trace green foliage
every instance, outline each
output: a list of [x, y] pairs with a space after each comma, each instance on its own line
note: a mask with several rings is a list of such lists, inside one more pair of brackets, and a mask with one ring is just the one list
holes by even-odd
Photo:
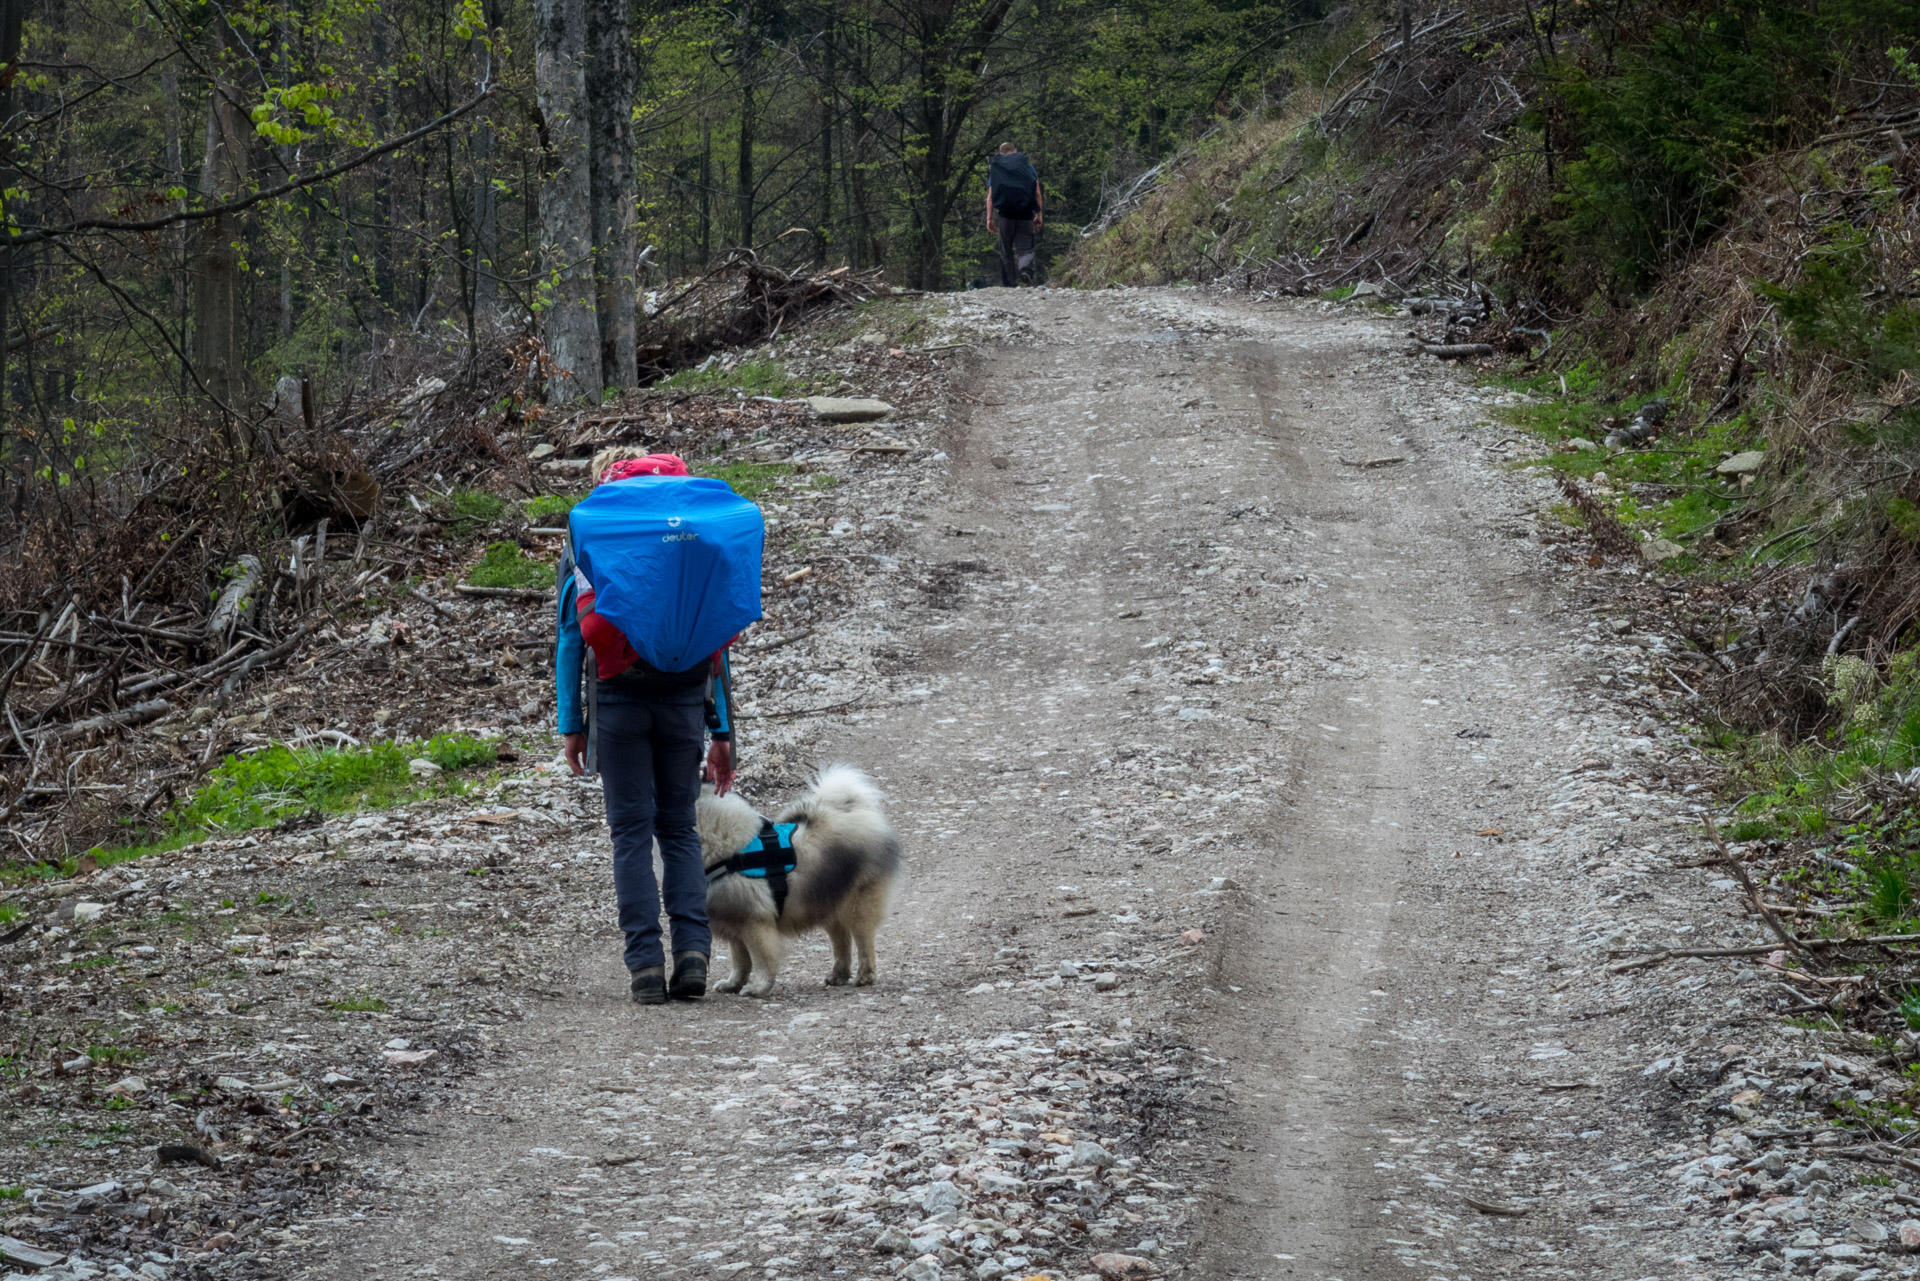
[[1556, 210], [1511, 231], [1500, 246], [1536, 280], [1574, 271], [1628, 293], [1644, 291], [1660, 272], [1680, 261], [1724, 224], [1739, 190], [1742, 167], [1763, 151], [1799, 141], [1834, 115], [1834, 90], [1847, 83], [1852, 55], [1881, 33], [1910, 30], [1916, 13], [1905, 0], [1836, 0], [1822, 5], [1761, 3], [1756, 0], [1713, 0], [1689, 9], [1653, 10], [1644, 36], [1603, 45], [1585, 61], [1556, 57], [1541, 67], [1548, 88], [1525, 118], [1547, 146], [1565, 159], [1557, 170]]
[[523, 510], [529, 523], [538, 526], [551, 526], [563, 523], [573, 507], [584, 498], [584, 494], [574, 495], [543, 495], [523, 501]]
[[98, 1043], [87, 1046], [83, 1053], [95, 1062], [116, 1066], [121, 1066], [133, 1063], [145, 1057], [145, 1052], [135, 1047], [121, 1046], [108, 1043]]
[[1843, 226], [1830, 229], [1825, 242], [1809, 250], [1802, 260], [1800, 280], [1790, 286], [1756, 281], [1756, 291], [1773, 301], [1793, 338], [1805, 347], [1851, 363], [1864, 381], [1875, 384], [1903, 370], [1920, 367], [1920, 310], [1907, 303], [1873, 304], [1864, 296], [1874, 272], [1867, 251], [1867, 232], [1858, 228]]
[[1897, 496], [1888, 499], [1882, 509], [1890, 527], [1897, 536], [1910, 542], [1920, 543], [1920, 507], [1905, 499]]
[[470, 585], [493, 588], [539, 588], [553, 585], [555, 571], [553, 567], [527, 556], [514, 542], [500, 541], [490, 545], [480, 561], [469, 571], [466, 580]]
[[1871, 918], [1879, 922], [1890, 924], [1906, 917], [1912, 904], [1910, 888], [1906, 873], [1902, 868], [1888, 866], [1878, 869], [1872, 876], [1866, 907]]
[[707, 392], [739, 391], [744, 394], [777, 397], [785, 397], [794, 385], [784, 366], [776, 360], [745, 360], [727, 369], [718, 363], [682, 371], [663, 381], [660, 387]]
[[831, 488], [836, 479], [826, 474], [799, 474], [791, 464], [773, 463], [736, 462], [722, 465], [696, 465], [692, 470], [699, 475], [723, 481], [742, 498], [755, 501], [769, 492], [795, 484], [804, 489]]
[[452, 513], [454, 534], [460, 538], [470, 537], [481, 527], [500, 519], [507, 511], [507, 502], [499, 496], [486, 490], [463, 488], [455, 490], [448, 501]]
[[183, 806], [168, 816], [168, 827], [185, 831], [239, 830], [270, 825], [284, 818], [313, 809], [326, 813], [390, 805], [417, 796], [459, 789], [458, 781], [424, 784], [413, 781], [407, 763], [422, 756], [451, 773], [493, 763], [496, 751], [491, 743], [463, 735], [441, 735], [425, 741], [378, 744], [343, 749], [276, 746], [246, 757], [229, 756]]
[[327, 1003], [327, 1007], [337, 1012], [386, 1012], [389, 1008], [387, 1002], [363, 990], [361, 993]]
[[1898, 1012], [1910, 1030], [1920, 1031], [1920, 989], [1909, 987], [1902, 996], [1898, 1006]]
[[10, 924], [19, 918], [21, 914], [21, 909], [17, 904], [9, 902], [0, 903], [0, 925]]

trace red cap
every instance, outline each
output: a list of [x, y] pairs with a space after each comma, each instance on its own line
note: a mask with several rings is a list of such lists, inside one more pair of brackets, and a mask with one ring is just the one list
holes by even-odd
[[599, 478], [599, 483], [607, 483], [639, 476], [665, 476], [688, 477], [690, 473], [685, 462], [679, 456], [668, 453], [654, 453], [641, 458], [621, 460], [610, 465]]

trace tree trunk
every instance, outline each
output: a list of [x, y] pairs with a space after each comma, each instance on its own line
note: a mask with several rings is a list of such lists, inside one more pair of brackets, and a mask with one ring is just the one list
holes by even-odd
[[[161, 77], [165, 155], [168, 187], [184, 189], [186, 185], [180, 87], [175, 60], [170, 57], [162, 66]], [[191, 234], [187, 224], [183, 223], [165, 234], [171, 287], [170, 312], [184, 340], [188, 329], [190, 297], [188, 266]], [[166, 207], [169, 214], [185, 209], [185, 199], [169, 199]], [[189, 386], [186, 369], [178, 370], [178, 381], [183, 391]]]
[[755, 241], [755, 189], [754, 150], [756, 138], [755, 100], [750, 61], [743, 59], [740, 65], [742, 81], [741, 112], [738, 123], [737, 181], [736, 194], [740, 246], [752, 248]]
[[[497, 294], [497, 245], [498, 203], [493, 171], [495, 134], [490, 104], [482, 107], [476, 124], [473, 142], [474, 182], [473, 218], [474, 230], [474, 278], [472, 311], [476, 320], [489, 319], [495, 311]], [[477, 79], [480, 84], [490, 84], [494, 73], [493, 53], [490, 41], [476, 38]], [[489, 38], [503, 27], [504, 19], [499, 0], [491, 0], [485, 7]]]
[[703, 127], [703, 146], [699, 175], [699, 243], [700, 267], [703, 271], [711, 259], [711, 216], [712, 142], [710, 124]]
[[[235, 245], [241, 234], [239, 218], [229, 213], [200, 221], [194, 294], [194, 360], [201, 386], [225, 409], [232, 411], [241, 387], [243, 361], [240, 328], [242, 290], [241, 269]], [[201, 197], [210, 205], [230, 200], [244, 190], [249, 170], [248, 139], [239, 87], [224, 76], [234, 36], [224, 17], [213, 16], [207, 27], [207, 62], [213, 76], [208, 107], [203, 158], [199, 185]]]
[[[0, 0], [0, 64], [4, 64], [4, 75], [0, 75], [0, 122], [12, 123], [13, 82], [17, 78], [15, 64], [21, 53], [23, 24], [27, 5], [26, 0]], [[14, 274], [14, 249], [8, 246], [0, 249], [0, 428], [6, 425], [11, 397], [8, 385], [5, 354], [12, 317]], [[0, 188], [11, 189], [15, 184], [15, 173], [11, 161], [13, 140], [10, 132], [0, 136]]]
[[[374, 291], [384, 311], [394, 304], [396, 275], [394, 262], [393, 203], [394, 167], [399, 158], [389, 155], [374, 162], [372, 189], [372, 222]], [[387, 74], [389, 24], [381, 9], [375, 5], [370, 22], [371, 55], [379, 85], [374, 94], [373, 111], [375, 137], [391, 136], [391, 82]]]
[[541, 324], [546, 351], [559, 370], [546, 389], [549, 404], [601, 399], [602, 378], [592, 250], [593, 234], [589, 120], [585, 73], [586, 27], [584, 0], [535, 0], [535, 70], [539, 107], [545, 124], [548, 152], [540, 200], [543, 271]]
[[828, 260], [833, 205], [834, 167], [833, 144], [836, 121], [836, 96], [833, 33], [829, 28], [823, 35], [819, 183], [820, 202], [815, 233], [815, 261], [824, 268]]
[[587, 87], [591, 120], [591, 190], [595, 276], [603, 386], [622, 389], [636, 383], [636, 322], [637, 218], [635, 204], [632, 115], [634, 76], [630, 44], [627, 0], [587, 0]]

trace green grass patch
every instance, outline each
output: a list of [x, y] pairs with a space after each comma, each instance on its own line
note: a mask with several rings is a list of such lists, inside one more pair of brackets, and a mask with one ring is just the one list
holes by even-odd
[[522, 502], [522, 507], [529, 524], [543, 526], [555, 526], [563, 523], [573, 507], [587, 495], [556, 495], [540, 495]]
[[386, 1012], [389, 1007], [387, 1002], [366, 992], [327, 1003], [327, 1008], [339, 1012]]
[[1807, 841], [1828, 860], [1782, 874], [1792, 890], [1855, 903], [1858, 918], [1882, 929], [1904, 933], [1916, 915], [1914, 886], [1920, 883], [1920, 811], [1901, 801], [1875, 801], [1862, 808], [1861, 796], [1889, 795], [1868, 785], [1879, 779], [1920, 767], [1920, 648], [1897, 654], [1883, 674], [1858, 657], [1829, 658], [1825, 671], [1828, 706], [1836, 722], [1820, 735], [1785, 747], [1770, 737], [1724, 738], [1715, 746], [1730, 765], [1729, 789], [1747, 793], [1728, 829], [1731, 839]]
[[21, 914], [21, 908], [15, 903], [0, 903], [0, 925], [10, 924], [18, 919]]
[[490, 545], [481, 559], [468, 573], [466, 581], [469, 585], [490, 588], [541, 588], [551, 586], [554, 581], [554, 566], [527, 556], [514, 542], [500, 541]]
[[[440, 735], [431, 739], [375, 744], [352, 748], [301, 748], [278, 745], [246, 757], [229, 756], [187, 800], [167, 813], [137, 842], [90, 851], [103, 866], [180, 848], [212, 834], [271, 826], [287, 817], [308, 812], [334, 813], [389, 806], [421, 798], [465, 792], [471, 783], [458, 774], [496, 762], [494, 744], [465, 735]], [[416, 757], [431, 760], [448, 773], [430, 783], [414, 780], [407, 765]], [[196, 930], [190, 912], [178, 909], [161, 914], [159, 921], [176, 926], [189, 938]], [[262, 892], [255, 906], [282, 906], [291, 902], [286, 896]], [[221, 899], [220, 908], [237, 907], [233, 899]]]
[[130, 1064], [145, 1057], [145, 1053], [137, 1048], [120, 1046], [109, 1044], [95, 1044], [87, 1047], [84, 1052], [86, 1056], [96, 1062], [117, 1066]]
[[482, 489], [462, 488], [454, 491], [447, 501], [453, 521], [453, 533], [460, 538], [471, 537], [480, 527], [501, 519], [509, 508], [506, 500], [495, 494]]
[[751, 501], [778, 489], [818, 490], [831, 488], [836, 482], [833, 476], [817, 473], [800, 473], [792, 464], [778, 463], [735, 462], [723, 465], [697, 465], [693, 469], [697, 475], [722, 480], [741, 497]]
[[784, 397], [794, 388], [794, 382], [782, 364], [775, 360], [749, 360], [740, 362], [728, 369], [716, 364], [706, 367], [680, 371], [658, 385], [665, 388], [710, 392], [737, 391], [747, 395]]
[[451, 773], [495, 762], [495, 748], [491, 743], [464, 735], [442, 735], [423, 741], [372, 744], [354, 748], [296, 748], [279, 745], [247, 757], [229, 757], [175, 815], [177, 824], [201, 830], [239, 830], [265, 826], [310, 809], [328, 813], [387, 806], [402, 800], [449, 790], [453, 784], [418, 784], [409, 773], [408, 762], [424, 757]]

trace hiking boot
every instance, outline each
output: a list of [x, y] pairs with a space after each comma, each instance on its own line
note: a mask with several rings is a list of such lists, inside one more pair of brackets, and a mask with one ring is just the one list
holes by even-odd
[[708, 955], [696, 952], [681, 952], [674, 955], [675, 962], [672, 982], [666, 994], [675, 1000], [691, 1000], [703, 998], [706, 992], [708, 973]]
[[666, 1003], [667, 998], [664, 966], [650, 966], [632, 972], [631, 993], [634, 1004], [655, 1005]]

